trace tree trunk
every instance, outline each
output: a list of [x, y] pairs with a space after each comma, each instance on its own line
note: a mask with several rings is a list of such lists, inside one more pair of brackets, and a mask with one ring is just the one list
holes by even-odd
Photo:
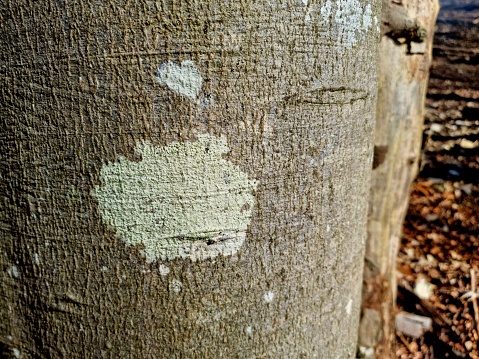
[[409, 0], [400, 2], [385, 0], [383, 4], [381, 30], [378, 101], [373, 168], [371, 187], [363, 297], [363, 303], [359, 344], [371, 357], [384, 358], [391, 358], [395, 356], [393, 344], [395, 336], [394, 309], [396, 294], [396, 258], [408, 202], [410, 185], [416, 176], [421, 147], [425, 96], [427, 88], [429, 69], [431, 63], [434, 26], [439, 8], [437, 0]]
[[299, 1], [112, 1], [108, 0], [36, 1], [4, 0], [0, 6], [1, 25], [0, 52], [2, 60], [1, 117], [1, 266], [0, 341], [6, 358], [353, 358], [357, 341], [369, 185], [377, 85], [378, 2], [353, 0]]

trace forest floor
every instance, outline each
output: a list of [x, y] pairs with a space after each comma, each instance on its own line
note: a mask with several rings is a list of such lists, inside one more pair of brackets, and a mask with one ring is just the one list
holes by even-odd
[[[433, 330], [416, 338], [397, 331], [397, 358], [479, 358], [479, 299], [474, 299], [479, 293], [479, 243], [479, 0], [442, 0], [435, 38], [434, 57], [428, 93], [424, 131], [423, 156], [420, 174], [412, 187], [409, 208], [397, 264], [398, 274], [398, 311], [404, 311], [431, 318]], [[413, 294], [415, 288], [421, 298]]]

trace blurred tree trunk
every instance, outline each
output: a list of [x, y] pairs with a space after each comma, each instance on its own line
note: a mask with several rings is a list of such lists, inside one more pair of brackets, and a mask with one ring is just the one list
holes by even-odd
[[401, 2], [384, 0], [382, 13], [377, 116], [368, 226], [368, 236], [364, 277], [363, 303], [359, 343], [368, 354], [375, 352], [376, 358], [391, 358], [395, 356], [393, 348], [395, 333], [393, 313], [396, 295], [396, 258], [401, 236], [402, 226], [407, 209], [410, 186], [417, 174], [422, 138], [424, 109], [429, 70], [431, 62], [434, 27], [439, 7], [437, 0], [405, 0]]
[[108, 0], [36, 1], [4, 0], [0, 6], [1, 104], [1, 265], [0, 342], [4, 358], [352, 358], [356, 349], [370, 174], [377, 87], [378, 2], [357, 0], [295, 1], [112, 1]]

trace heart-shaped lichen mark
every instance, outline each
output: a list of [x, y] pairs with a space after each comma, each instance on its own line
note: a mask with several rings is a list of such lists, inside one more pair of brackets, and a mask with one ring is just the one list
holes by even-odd
[[181, 62], [181, 67], [175, 63], [170, 61], [162, 64], [158, 69], [155, 75], [158, 82], [165, 85], [173, 91], [187, 97], [191, 100], [195, 100], [197, 97], [201, 89], [203, 80], [194, 62], [189, 60], [186, 60]]

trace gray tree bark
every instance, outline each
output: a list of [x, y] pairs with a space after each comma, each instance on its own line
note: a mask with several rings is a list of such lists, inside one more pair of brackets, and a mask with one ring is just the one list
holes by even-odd
[[378, 1], [341, 0], [235, 1], [21, 1], [5, 0], [0, 4], [1, 108], [1, 262], [0, 344], [5, 358], [353, 358], [357, 341], [367, 211], [377, 87]]
[[434, 28], [439, 7], [437, 0], [404, 0], [400, 2], [384, 0], [381, 18], [381, 35], [379, 63], [379, 85], [373, 168], [369, 206], [368, 235], [364, 278], [363, 303], [359, 342], [363, 352], [377, 358], [391, 358], [395, 356], [394, 345], [395, 336], [394, 307], [396, 296], [396, 259], [409, 197], [409, 188], [417, 174], [422, 139], [424, 107], [429, 71], [431, 63]]

